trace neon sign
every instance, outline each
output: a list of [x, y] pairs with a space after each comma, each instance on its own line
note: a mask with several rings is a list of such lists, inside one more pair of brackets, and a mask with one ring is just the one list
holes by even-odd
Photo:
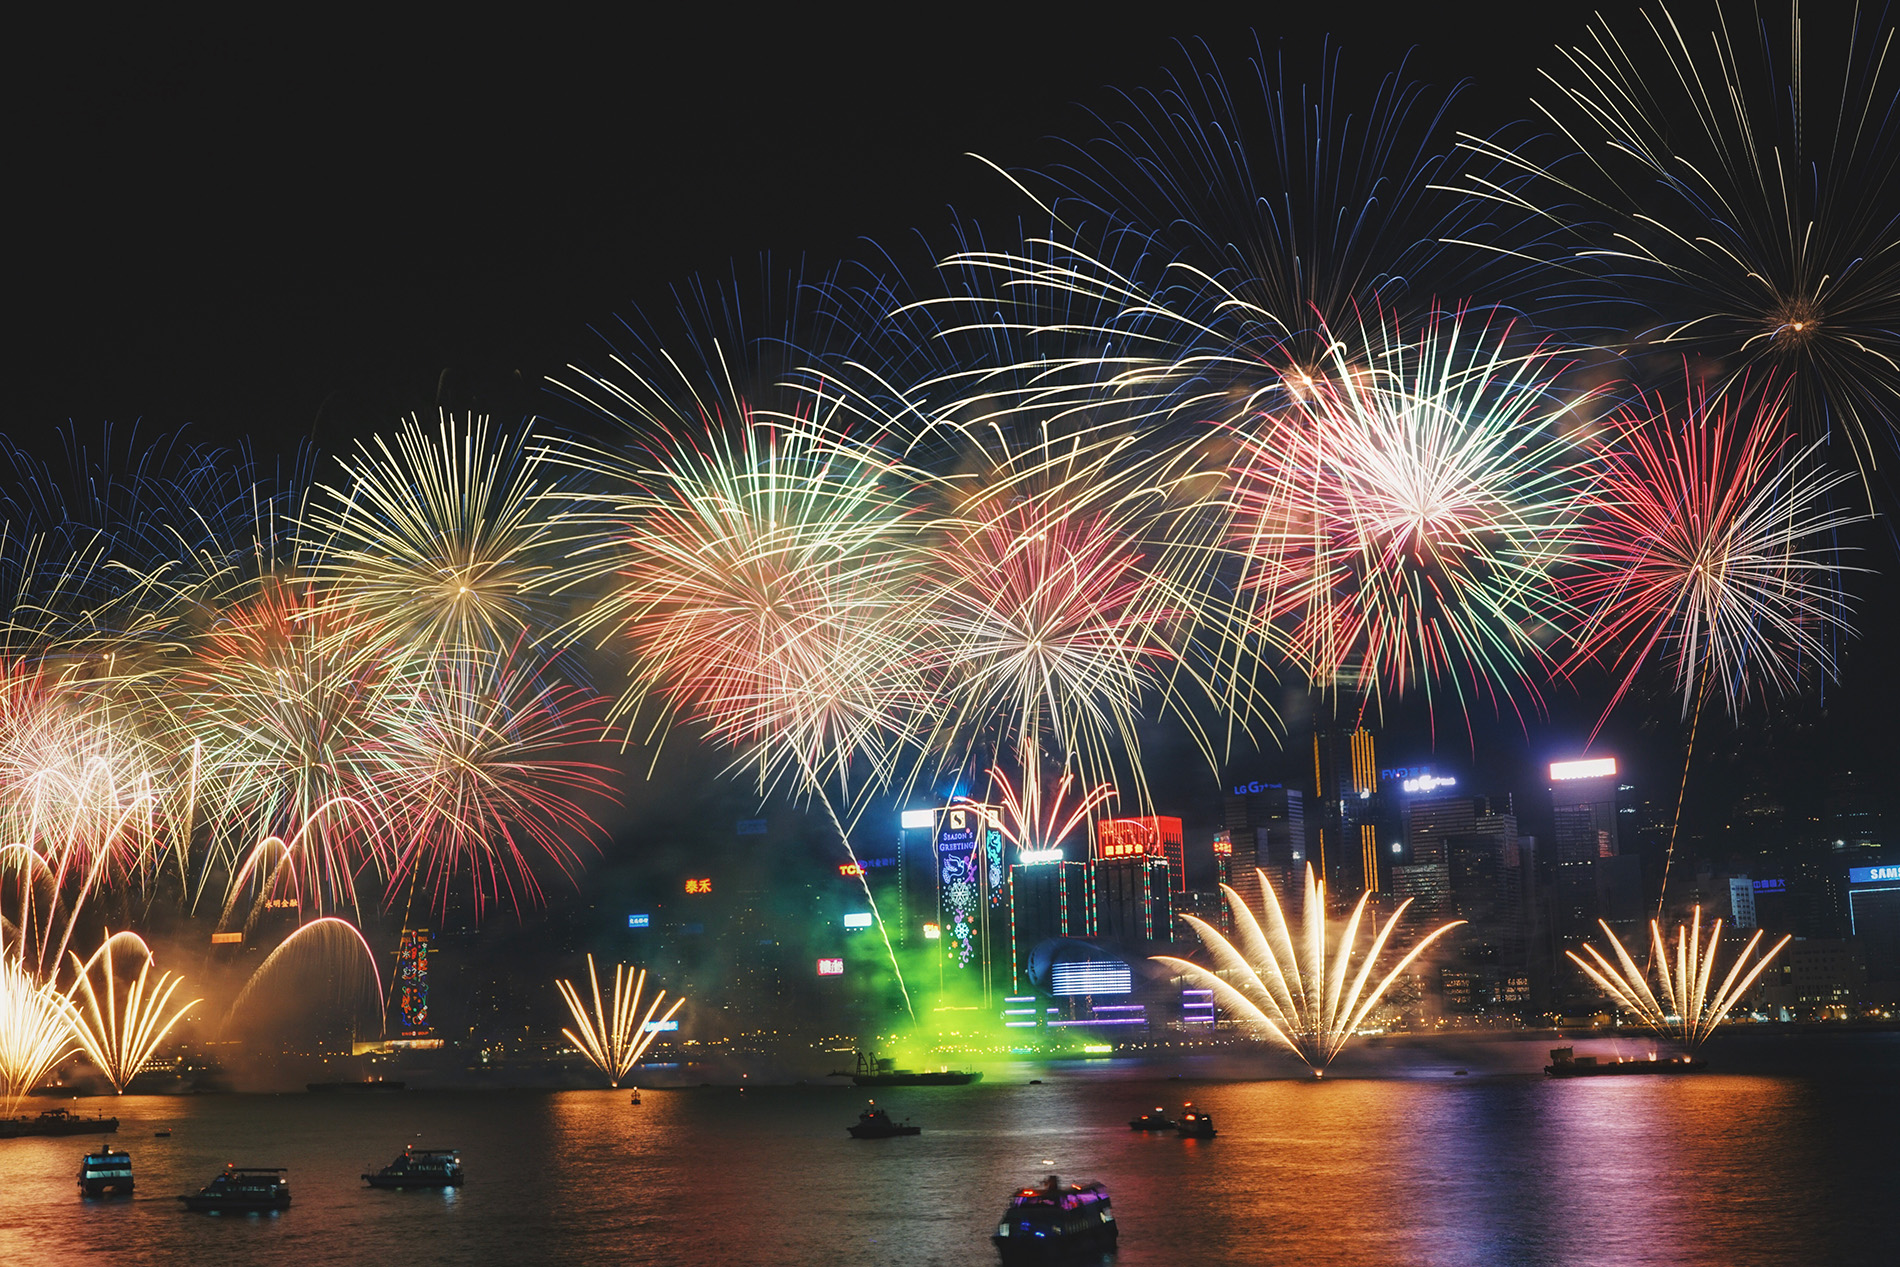
[[1457, 779], [1450, 777], [1441, 777], [1429, 774], [1425, 774], [1401, 781], [1401, 789], [1408, 793], [1428, 793], [1438, 788], [1456, 786]]
[[1849, 869], [1849, 883], [1865, 883], [1900, 880], [1900, 865], [1885, 865]]
[[656, 1020], [644, 1022], [642, 1029], [646, 1033], [670, 1032], [679, 1030], [679, 1022], [676, 1018], [668, 1020]]
[[930, 809], [908, 810], [902, 812], [900, 818], [900, 826], [905, 829], [926, 829], [931, 827], [934, 822], [935, 811]]
[[939, 940], [941, 936], [941, 927], [935, 923], [923, 923], [922, 928], [922, 935], [925, 940]]
[[1595, 758], [1551, 763], [1549, 770], [1551, 779], [1555, 781], [1573, 780], [1614, 776], [1618, 772], [1615, 758]]
[[819, 958], [817, 962], [817, 976], [842, 976], [844, 972], [844, 960], [840, 958]]
[[1048, 863], [1060, 863], [1063, 859], [1062, 849], [1058, 848], [1046, 848], [1048, 849], [1019, 850], [1018, 861], [1020, 865], [1032, 865]]
[[709, 894], [712, 890], [712, 880], [708, 878], [690, 878], [685, 881], [685, 894]]
[[855, 863], [838, 864], [838, 871], [841, 877], [861, 876], [865, 874], [865, 869], [861, 864]]
[[644, 929], [650, 927], [650, 914], [628, 914], [628, 929]]
[[850, 929], [866, 929], [872, 927], [872, 915], [868, 912], [856, 912], [845, 914], [842, 919], [843, 927]]

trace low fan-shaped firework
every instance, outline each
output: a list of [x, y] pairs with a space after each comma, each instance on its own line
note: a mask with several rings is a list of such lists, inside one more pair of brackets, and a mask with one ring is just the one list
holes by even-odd
[[630, 1072], [657, 1037], [663, 1025], [672, 1019], [684, 1004], [684, 998], [676, 999], [665, 1013], [656, 1017], [665, 999], [665, 990], [658, 990], [644, 1015], [638, 1013], [648, 973], [616, 964], [611, 1004], [604, 1005], [592, 955], [587, 956], [592, 1005], [591, 1014], [570, 982], [557, 979], [556, 984], [573, 1017], [577, 1029], [561, 1031], [578, 1050], [607, 1075], [613, 1088]]
[[1605, 994], [1651, 1029], [1691, 1050], [1709, 1038], [1793, 937], [1787, 934], [1750, 967], [1749, 963], [1764, 935], [1758, 928], [1739, 953], [1712, 994], [1710, 986], [1719, 951], [1723, 920], [1715, 920], [1704, 937], [1699, 904], [1690, 923], [1677, 928], [1674, 956], [1670, 955], [1658, 922], [1651, 920], [1652, 958], [1661, 991], [1651, 991], [1647, 972], [1638, 965], [1606, 923], [1598, 921], [1618, 961], [1613, 966], [1594, 945], [1584, 945], [1588, 960], [1571, 950], [1565, 953]]
[[1341, 931], [1330, 961], [1327, 940], [1326, 887], [1308, 864], [1305, 873], [1302, 934], [1295, 941], [1264, 871], [1257, 872], [1263, 893], [1266, 930], [1233, 887], [1222, 885], [1233, 918], [1237, 945], [1204, 920], [1184, 915], [1216, 962], [1212, 969], [1177, 957], [1154, 957], [1186, 978], [1211, 990], [1216, 1001], [1243, 1024], [1303, 1060], [1317, 1077], [1343, 1049], [1395, 981], [1442, 935], [1465, 921], [1446, 922], [1413, 944], [1376, 982], [1371, 979], [1410, 902], [1401, 903], [1373, 935], [1355, 972], [1353, 962], [1369, 894], [1362, 894]]
[[[71, 1002], [72, 1033], [82, 1050], [119, 1093], [123, 1092], [190, 1008], [203, 1000], [194, 998], [173, 1008], [170, 1003], [183, 981], [167, 971], [151, 981], [153, 957], [149, 947], [135, 933], [108, 934], [99, 948], [85, 962], [72, 955], [76, 979], [66, 995]], [[140, 957], [140, 967], [122, 997], [112, 956], [119, 945], [130, 945]], [[104, 989], [94, 985], [95, 969]]]

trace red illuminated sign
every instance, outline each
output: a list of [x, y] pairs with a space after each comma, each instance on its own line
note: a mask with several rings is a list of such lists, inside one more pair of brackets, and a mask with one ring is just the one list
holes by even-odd
[[865, 869], [861, 864], [853, 863], [838, 864], [839, 874], [844, 877], [861, 876], [865, 874]]
[[685, 883], [685, 893], [690, 894], [709, 894], [712, 890], [712, 882], [710, 878], [697, 878], [695, 879], [687, 879]]

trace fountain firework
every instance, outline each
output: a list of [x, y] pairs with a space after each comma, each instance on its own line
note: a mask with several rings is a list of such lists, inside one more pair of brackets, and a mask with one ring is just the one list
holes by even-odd
[[675, 1000], [671, 1008], [656, 1021], [655, 1016], [665, 999], [665, 990], [658, 991], [647, 1011], [637, 1024], [634, 1019], [645, 986], [646, 970], [635, 971], [628, 966], [616, 964], [611, 1009], [604, 1007], [592, 954], [587, 955], [593, 1010], [591, 1017], [571, 982], [557, 979], [556, 984], [568, 1006], [580, 1033], [563, 1027], [562, 1033], [594, 1064], [609, 1076], [611, 1086], [616, 1088], [656, 1038], [662, 1024], [670, 1020], [685, 1003], [683, 997]]
[[1304, 1061], [1317, 1078], [1339, 1053], [1393, 983], [1437, 938], [1465, 921], [1457, 920], [1439, 926], [1413, 945], [1376, 984], [1367, 988], [1378, 959], [1397, 928], [1410, 901], [1403, 902], [1375, 933], [1355, 974], [1351, 971], [1359, 927], [1370, 894], [1362, 894], [1345, 925], [1332, 960], [1328, 963], [1325, 883], [1315, 878], [1310, 863], [1305, 870], [1304, 929], [1296, 944], [1264, 871], [1257, 871], [1264, 896], [1265, 934], [1238, 892], [1222, 884], [1234, 921], [1239, 947], [1202, 919], [1185, 915], [1217, 962], [1214, 970], [1176, 957], [1156, 956], [1156, 960], [1210, 990], [1230, 1014]]
[[1661, 996], [1651, 990], [1646, 975], [1604, 921], [1598, 920], [1617, 958], [1615, 967], [1592, 945], [1584, 945], [1589, 961], [1570, 950], [1565, 953], [1600, 989], [1659, 1035], [1694, 1050], [1712, 1034], [1793, 936], [1785, 934], [1752, 968], [1744, 969], [1764, 936], [1758, 928], [1736, 958], [1712, 996], [1709, 987], [1718, 953], [1722, 920], [1715, 920], [1704, 940], [1699, 904], [1690, 923], [1677, 928], [1673, 968], [1658, 921], [1651, 920], [1652, 950]]
[[[84, 996], [84, 1008], [75, 1003], [67, 1010], [73, 1037], [91, 1061], [120, 1093], [145, 1065], [169, 1033], [201, 999], [194, 998], [167, 1012], [170, 1001], [183, 982], [166, 971], [153, 983], [149, 978], [155, 961], [148, 945], [134, 933], [108, 934], [99, 948], [83, 964], [75, 954], [71, 958], [77, 974], [73, 985], [66, 993], [69, 1001]], [[144, 959], [121, 1004], [112, 956], [115, 946], [131, 945]], [[102, 969], [104, 996], [103, 1003], [92, 979], [95, 966]]]

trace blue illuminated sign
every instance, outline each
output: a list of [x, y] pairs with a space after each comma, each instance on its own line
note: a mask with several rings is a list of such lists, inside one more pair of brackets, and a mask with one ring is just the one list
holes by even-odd
[[650, 927], [650, 914], [628, 914], [628, 929], [643, 929]]
[[1246, 795], [1272, 789], [1280, 789], [1283, 784], [1253, 781], [1246, 783], [1233, 785], [1233, 794], [1238, 795]]
[[1769, 878], [1752, 880], [1752, 886], [1755, 892], [1784, 892], [1786, 888], [1786, 880], [1779, 878]]
[[643, 1032], [650, 1033], [678, 1031], [679, 1027], [678, 1019], [658, 1020], [643, 1022]]
[[1872, 867], [1850, 868], [1849, 873], [1849, 883], [1859, 884], [1886, 881], [1900, 881], [1900, 865], [1885, 865]]

